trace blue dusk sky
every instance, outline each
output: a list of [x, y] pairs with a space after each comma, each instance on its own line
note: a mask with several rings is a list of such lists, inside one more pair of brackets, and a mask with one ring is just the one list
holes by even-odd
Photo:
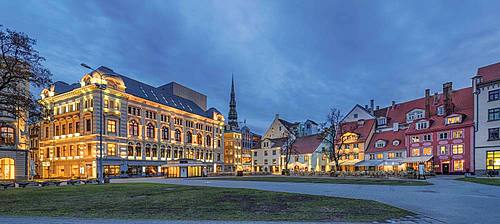
[[117, 72], [156, 86], [173, 81], [183, 84], [207, 95], [209, 107], [216, 107], [227, 116], [231, 77], [234, 72], [239, 118], [259, 133], [263, 132], [277, 113], [289, 122], [310, 119], [322, 122], [331, 107], [340, 108], [345, 114], [356, 104], [367, 105], [370, 99], [375, 99], [375, 105], [386, 106], [393, 100], [400, 102], [423, 96], [426, 88], [440, 92], [443, 82], [452, 81], [455, 89], [470, 86], [470, 79], [479, 67], [500, 61], [500, 1], [302, 1], [118, 1], [0, 1], [0, 23], [8, 28], [26, 33], [37, 41], [37, 48], [47, 60], [45, 64], [54, 75], [53, 79], [73, 83], [78, 81], [86, 71], [79, 64], [83, 62], [95, 66], [104, 65], [113, 69]]

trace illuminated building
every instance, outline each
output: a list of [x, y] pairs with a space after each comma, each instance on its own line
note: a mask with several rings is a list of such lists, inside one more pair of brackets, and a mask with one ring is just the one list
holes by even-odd
[[[103, 111], [103, 162], [105, 174], [118, 176], [131, 175], [164, 175], [172, 177], [200, 176], [209, 172], [220, 170], [223, 163], [223, 133], [224, 117], [214, 108], [206, 109], [206, 96], [174, 82], [155, 87], [119, 74], [108, 68], [101, 66], [97, 70], [83, 76], [79, 83], [69, 84], [59, 81], [42, 91], [40, 102], [45, 106], [49, 114], [40, 125], [39, 158], [42, 167], [41, 178], [95, 178], [97, 173], [97, 159], [99, 155], [100, 112]], [[96, 84], [105, 84], [102, 101]]]
[[238, 118], [236, 108], [236, 101], [234, 83], [234, 78], [232, 78], [231, 87], [230, 100], [229, 107], [228, 120], [227, 124], [225, 128], [224, 139], [225, 143], [224, 148], [224, 170], [227, 172], [242, 171], [243, 169], [242, 159], [243, 155], [241, 144], [242, 140], [242, 136], [239, 127], [238, 122]]

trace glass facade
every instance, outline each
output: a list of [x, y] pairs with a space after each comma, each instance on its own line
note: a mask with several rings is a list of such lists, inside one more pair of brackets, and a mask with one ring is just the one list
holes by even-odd
[[486, 166], [487, 170], [500, 170], [500, 150], [495, 150], [497, 151], [487, 151], [486, 154]]

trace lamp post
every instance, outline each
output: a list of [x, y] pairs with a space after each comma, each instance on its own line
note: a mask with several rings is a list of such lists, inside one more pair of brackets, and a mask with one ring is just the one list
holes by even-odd
[[97, 170], [98, 184], [102, 184], [104, 183], [103, 170], [102, 158], [103, 152], [103, 141], [102, 143], [103, 134], [103, 92], [106, 88], [106, 86], [102, 81], [103, 74], [97, 70], [89, 66], [84, 63], [81, 63], [81, 66], [96, 72], [100, 75], [101, 82], [94, 85], [99, 88], [100, 92], [100, 114], [99, 118], [100, 120], [99, 141], [100, 146], [99, 149], [99, 155], [97, 163]]

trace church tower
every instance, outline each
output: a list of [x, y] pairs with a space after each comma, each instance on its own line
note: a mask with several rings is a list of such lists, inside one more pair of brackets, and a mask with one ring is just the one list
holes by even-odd
[[234, 78], [232, 75], [232, 80], [230, 97], [228, 118], [228, 122], [229, 130], [239, 130], [238, 123], [237, 113], [236, 108], [236, 103], [234, 85]]

